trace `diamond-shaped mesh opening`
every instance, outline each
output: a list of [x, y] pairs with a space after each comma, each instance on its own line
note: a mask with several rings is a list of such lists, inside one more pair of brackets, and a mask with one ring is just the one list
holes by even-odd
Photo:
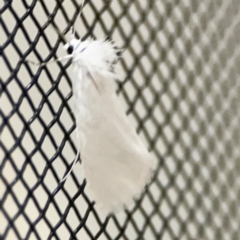
[[125, 239], [165, 239], [240, 239], [240, 147], [240, 86], [239, 82], [240, 66], [240, 6], [238, 0], [221, 1], [199, 0], [170, 1], [144, 0], [133, 1], [127, 0], [87, 0], [80, 21], [77, 26], [77, 34], [82, 37], [111, 37], [119, 46], [124, 47], [125, 51], [118, 67], [125, 81], [116, 85], [117, 93], [135, 127], [146, 146], [151, 149], [159, 163], [155, 178], [140, 200], [126, 210], [105, 219], [97, 211], [85, 187], [87, 183], [80, 164], [76, 165], [71, 175], [64, 184], [59, 184], [60, 180], [69, 167], [76, 154], [75, 124], [72, 111], [71, 68], [68, 64], [58, 63], [38, 68], [26, 63], [27, 59], [40, 62], [65, 55], [61, 38], [51, 25], [55, 25], [63, 32], [67, 32], [76, 20], [82, 1], [74, 0], [22, 0], [16, 1], [6, 0], [0, 2], [0, 184], [0, 239], [12, 240], [17, 239]]

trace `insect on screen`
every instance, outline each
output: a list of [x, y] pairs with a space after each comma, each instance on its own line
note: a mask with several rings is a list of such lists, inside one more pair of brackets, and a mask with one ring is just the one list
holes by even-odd
[[[86, 0], [81, 16], [77, 21], [81, 5], [81, 0], [0, 0], [0, 180], [0, 239], [8, 240], [29, 239], [123, 239], [127, 240], [140, 239], [148, 240], [189, 239], [239, 239], [240, 205], [240, 183], [239, 179], [240, 165], [240, 124], [239, 104], [240, 100], [239, 67], [240, 6], [237, 0], [221, 1], [199, 0], [175, 0], [171, 1], [149, 0]], [[120, 81], [113, 81], [116, 93], [124, 108], [128, 117], [146, 148], [151, 150], [151, 156], [157, 160], [156, 173], [153, 180], [137, 201], [107, 218], [100, 213], [88, 189], [88, 179], [84, 179], [83, 165], [77, 162], [65, 182], [60, 181], [70, 169], [78, 149], [72, 88], [73, 66], [69, 60], [38, 66], [31, 64], [29, 60], [39, 63], [55, 60], [68, 54], [63, 48], [64, 38], [69, 39], [72, 27], [76, 21], [76, 34], [84, 40], [92, 38], [100, 39], [108, 37], [114, 40], [115, 44], [125, 49], [116, 67]], [[124, 189], [116, 189], [121, 194]]]

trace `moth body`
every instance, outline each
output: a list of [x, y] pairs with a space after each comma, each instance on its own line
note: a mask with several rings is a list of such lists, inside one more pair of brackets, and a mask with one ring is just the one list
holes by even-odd
[[87, 182], [87, 186], [92, 194], [93, 199], [94, 199], [102, 212], [106, 214], [116, 212], [131, 203], [133, 199], [139, 197], [145, 186], [149, 181], [151, 177], [156, 163], [141, 141], [134, 128], [127, 117], [123, 108], [115, 92], [114, 78], [116, 77], [112, 70], [114, 65], [118, 59], [119, 51], [112, 42], [104, 40], [81, 41], [73, 38], [65, 47], [72, 56], [73, 66], [73, 77], [72, 82], [75, 101], [75, 114], [77, 130], [77, 135], [82, 164]]

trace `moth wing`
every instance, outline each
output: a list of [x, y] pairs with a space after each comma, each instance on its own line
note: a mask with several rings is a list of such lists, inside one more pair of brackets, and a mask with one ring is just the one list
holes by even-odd
[[[92, 85], [91, 89], [86, 93], [87, 101], [89, 105], [88, 109], [91, 120], [87, 123], [82, 124], [83, 127], [78, 128], [78, 131], [83, 133], [86, 141], [81, 150], [81, 157], [84, 171], [87, 182], [87, 186], [92, 194], [93, 199], [95, 200], [97, 205], [103, 213], [108, 214], [112, 212], [116, 212], [124, 206], [131, 204], [133, 198], [137, 198], [141, 193], [151, 177], [156, 163], [154, 158], [149, 153], [137, 134], [134, 128], [127, 117], [123, 108], [115, 92], [113, 79], [109, 79], [103, 76], [94, 73], [92, 76], [100, 88], [100, 93], [98, 94]], [[89, 78], [84, 81], [90, 81]]]

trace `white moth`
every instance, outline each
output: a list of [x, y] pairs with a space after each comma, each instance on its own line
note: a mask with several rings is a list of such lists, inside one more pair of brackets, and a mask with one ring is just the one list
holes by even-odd
[[[143, 191], [146, 184], [150, 181], [156, 164], [155, 160], [147, 150], [131, 124], [116, 94], [114, 79], [118, 77], [113, 72], [113, 66], [118, 59], [119, 51], [111, 41], [103, 40], [92, 40], [81, 41], [81, 39], [76, 39], [73, 34], [70, 41], [64, 47], [69, 55], [58, 60], [72, 58], [73, 70], [72, 84], [75, 101], [75, 105], [74, 114], [76, 119], [78, 146], [87, 185], [98, 208], [105, 214], [115, 213], [125, 207], [132, 203], [133, 199], [137, 199]], [[67, 175], [62, 181], [64, 181], [71, 171], [71, 169]], [[77, 155], [75, 162], [79, 159]]]

